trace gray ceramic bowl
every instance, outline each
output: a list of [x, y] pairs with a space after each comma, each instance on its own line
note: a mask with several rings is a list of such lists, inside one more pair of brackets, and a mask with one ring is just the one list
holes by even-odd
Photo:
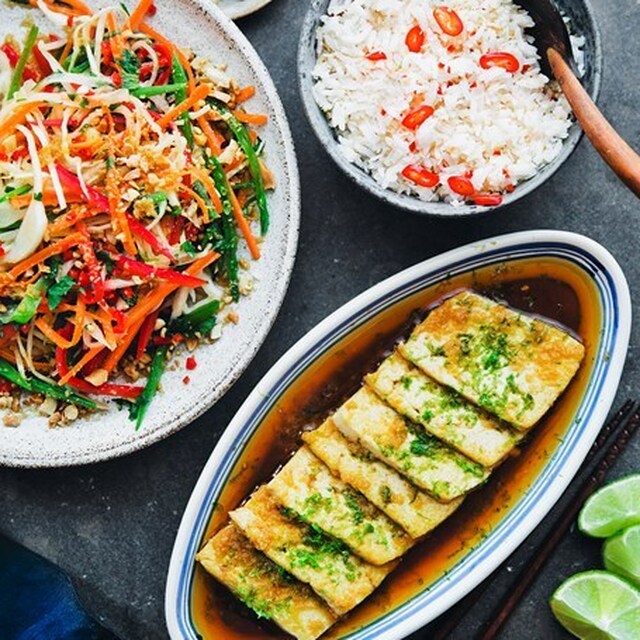
[[[581, 140], [582, 130], [576, 122], [572, 125], [559, 156], [530, 179], [519, 184], [512, 194], [506, 194], [500, 206], [491, 208], [472, 205], [455, 207], [443, 202], [426, 202], [415, 196], [400, 194], [382, 187], [367, 173], [347, 160], [341, 153], [334, 131], [314, 99], [312, 89], [314, 84], [312, 74], [316, 59], [316, 32], [322, 18], [326, 13], [330, 0], [312, 0], [303, 24], [298, 54], [298, 68], [300, 87], [303, 103], [312, 127], [323, 146], [339, 167], [357, 184], [378, 198], [398, 208], [417, 213], [443, 217], [466, 216], [496, 210], [507, 206], [527, 195], [548, 180], [568, 158]], [[602, 53], [600, 33], [596, 24], [590, 0], [555, 0], [563, 13], [570, 18], [574, 34], [584, 37], [585, 70], [582, 81], [593, 99], [597, 99], [600, 89], [602, 70]]]

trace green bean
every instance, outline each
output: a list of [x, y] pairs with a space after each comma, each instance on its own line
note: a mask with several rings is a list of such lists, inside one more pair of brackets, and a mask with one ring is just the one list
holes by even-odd
[[131, 90], [132, 94], [139, 98], [151, 97], [168, 93], [176, 93], [178, 96], [178, 92], [185, 89], [187, 85], [184, 83], [175, 83], [173, 84], [147, 86], [140, 86]]
[[135, 413], [136, 425], [136, 431], [140, 428], [145, 415], [158, 388], [160, 380], [166, 365], [167, 346], [164, 345], [157, 348], [154, 354], [151, 364], [148, 378], [144, 389], [136, 401], [136, 409]]
[[85, 396], [75, 393], [70, 387], [61, 385], [53, 385], [37, 378], [26, 378], [7, 361], [0, 359], [0, 376], [8, 380], [17, 386], [28, 391], [45, 395], [61, 400], [66, 401], [91, 409], [97, 409], [97, 403]]
[[[176, 55], [173, 53], [172, 64], [172, 78], [174, 83], [182, 85], [184, 86], [176, 91], [176, 101], [179, 103], [185, 100], [187, 96], [186, 88], [188, 80], [187, 75]], [[180, 118], [182, 122], [181, 128], [190, 148], [193, 148], [194, 139], [191, 122], [188, 111], [187, 110]]]
[[6, 97], [9, 101], [19, 89], [21, 85], [23, 73], [27, 62], [30, 56], [39, 33], [38, 26], [32, 25], [28, 33], [22, 52], [14, 70]]
[[261, 234], [263, 235], [267, 232], [269, 225], [269, 215], [265, 190], [259, 158], [254, 148], [246, 128], [231, 112], [226, 106], [217, 101], [211, 101], [213, 106], [223, 118], [247, 158], [249, 169], [253, 179], [256, 195], [256, 199], [260, 218]]

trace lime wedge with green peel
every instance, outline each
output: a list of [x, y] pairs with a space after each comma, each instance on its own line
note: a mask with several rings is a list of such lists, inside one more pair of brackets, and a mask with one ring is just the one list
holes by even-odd
[[636, 587], [640, 587], [640, 525], [636, 525], [626, 529], [619, 534], [609, 539], [605, 542], [603, 550], [604, 564], [607, 569], [632, 582]]
[[587, 535], [595, 537], [608, 537], [615, 534], [632, 525], [640, 524], [640, 473], [625, 477], [607, 485], [595, 493], [587, 500], [580, 513], [578, 523], [580, 530]]
[[564, 582], [555, 592], [550, 601], [551, 608], [558, 621], [570, 632], [583, 640], [638, 640], [640, 627], [640, 592], [628, 582], [607, 571], [587, 571], [573, 576]]

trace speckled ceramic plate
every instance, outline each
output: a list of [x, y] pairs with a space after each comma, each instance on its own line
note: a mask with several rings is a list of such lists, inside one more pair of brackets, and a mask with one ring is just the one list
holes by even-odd
[[[91, 463], [127, 454], [147, 446], [184, 427], [220, 399], [251, 361], [267, 335], [280, 307], [287, 288], [296, 253], [300, 210], [299, 180], [293, 143], [283, 107], [267, 70], [247, 40], [230, 20], [208, 0], [156, 0], [158, 11], [151, 23], [178, 43], [218, 62], [226, 62], [231, 75], [242, 85], [252, 84], [257, 87], [256, 95], [249, 104], [251, 110], [268, 114], [269, 122], [260, 132], [266, 144], [265, 156], [276, 179], [277, 188], [268, 198], [273, 221], [264, 243], [262, 259], [251, 266], [256, 281], [255, 290], [236, 307], [241, 321], [236, 325], [226, 324], [220, 341], [197, 348], [198, 369], [191, 373], [190, 385], [183, 384], [185, 356], [175, 358], [178, 367], [163, 376], [163, 391], [154, 401], [141, 429], [137, 432], [125, 413], [112, 404], [109, 411], [96, 414], [64, 428], [49, 429], [45, 418], [29, 415], [18, 428], [0, 427], [0, 464], [23, 467], [50, 467]], [[25, 29], [18, 27], [27, 14], [40, 22], [39, 13], [16, 4], [2, 3], [0, 7], [0, 42], [11, 32], [22, 40]], [[116, 2], [89, 0], [93, 9]]]
[[259, 10], [271, 2], [273, 0], [217, 0], [219, 7], [224, 11], [226, 15], [235, 20], [235, 19], [247, 16]]
[[[233, 636], [225, 633], [234, 619], [214, 616], [223, 608], [213, 589], [205, 590], [208, 583], [198, 579], [195, 556], [206, 540], [226, 522], [226, 515], [246, 494], [244, 489], [261, 481], [274, 461], [265, 454], [265, 444], [283, 447], [287, 439], [274, 432], [268, 416], [284, 411], [301, 396], [304, 406], [309, 376], [320, 376], [332, 357], [339, 359], [341, 370], [351, 371], [348, 360], [364, 356], [353, 345], [361, 345], [364, 333], [384, 335], [391, 328], [384, 319], [396, 314], [401, 318], [470, 282], [506, 282], [547, 273], [569, 284], [579, 298], [581, 334], [587, 347], [587, 356], [575, 381], [542, 425], [538, 426], [507, 475], [492, 479], [476, 495], [486, 497], [468, 512], [474, 519], [455, 529], [454, 546], [446, 536], [446, 523], [390, 576], [368, 603], [363, 603], [326, 635], [335, 640], [400, 640], [423, 626], [454, 605], [502, 563], [539, 524], [567, 488], [600, 431], [616, 393], [628, 347], [631, 324], [631, 304], [628, 285], [621, 269], [609, 252], [594, 241], [578, 234], [549, 230], [533, 230], [509, 234], [466, 245], [411, 267], [372, 287], [330, 315], [292, 347], [259, 382], [226, 429], [201, 474], [185, 510], [173, 548], [165, 594], [165, 614], [171, 640], [216, 640]], [[245, 637], [267, 640], [275, 636], [247, 624]], [[439, 558], [435, 573], [420, 560]], [[326, 399], [315, 399], [324, 416]], [[477, 516], [480, 503], [484, 505], [484, 517]], [[319, 388], [328, 390], [330, 386], [323, 380]], [[485, 492], [496, 487], [493, 499]]]

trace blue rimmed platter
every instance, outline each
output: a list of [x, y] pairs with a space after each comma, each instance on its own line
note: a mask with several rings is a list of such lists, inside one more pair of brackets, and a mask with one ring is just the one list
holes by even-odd
[[[227, 511], [235, 507], [257, 483], [263, 481], [287, 456], [282, 434], [301, 420], [300, 413], [293, 421], [287, 418], [295, 406], [314, 400], [318, 414], [333, 409], [328, 374], [351, 372], [349, 361], [360, 361], [359, 355], [380, 336], [392, 335], [403, 327], [410, 313], [461, 287], [486, 288], [528, 282], [540, 277], [564, 283], [573, 293], [570, 306], [574, 306], [575, 327], [585, 342], [587, 356], [579, 374], [519, 456], [499, 468], [500, 482], [492, 482], [472, 496], [450, 525], [446, 523], [412, 551], [410, 555], [375, 594], [332, 629], [327, 637], [353, 640], [402, 638], [434, 619], [476, 586], [513, 552], [549, 512], [573, 478], [602, 426], [614, 398], [626, 356], [631, 326], [631, 307], [628, 286], [619, 265], [603, 247], [584, 236], [560, 231], [530, 231], [497, 237], [462, 247], [414, 266], [378, 284], [337, 310], [292, 347], [270, 370], [241, 407], [217, 445], [201, 475], [185, 511], [175, 543], [168, 575], [165, 605], [167, 624], [172, 638], [236, 637], [221, 612], [229, 607], [216, 594], [201, 595], [213, 585], [195, 565], [195, 553], [225, 521]], [[250, 637], [262, 637], [257, 625]], [[279, 451], [281, 459], [273, 458], [273, 450]]]

